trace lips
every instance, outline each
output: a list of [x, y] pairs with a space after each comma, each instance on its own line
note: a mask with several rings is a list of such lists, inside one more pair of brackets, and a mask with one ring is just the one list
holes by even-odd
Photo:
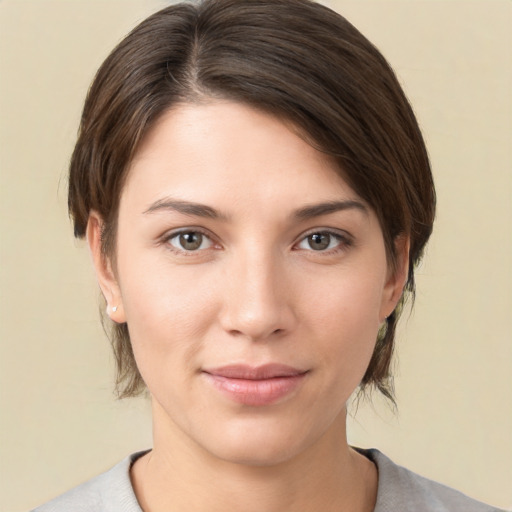
[[209, 383], [218, 391], [232, 401], [249, 406], [261, 406], [273, 404], [292, 394], [301, 384], [308, 372], [287, 365], [277, 364], [267, 364], [262, 366], [256, 367], [245, 365], [231, 365], [203, 370], [203, 374]]

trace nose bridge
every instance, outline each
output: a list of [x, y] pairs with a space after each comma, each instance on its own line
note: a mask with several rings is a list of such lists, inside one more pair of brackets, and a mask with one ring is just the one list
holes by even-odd
[[223, 327], [232, 334], [243, 335], [254, 340], [263, 339], [275, 333], [290, 330], [293, 320], [290, 299], [287, 292], [285, 272], [281, 260], [271, 248], [260, 247], [249, 246], [234, 254], [229, 265], [228, 276], [229, 284], [226, 288], [226, 293], [224, 302]]

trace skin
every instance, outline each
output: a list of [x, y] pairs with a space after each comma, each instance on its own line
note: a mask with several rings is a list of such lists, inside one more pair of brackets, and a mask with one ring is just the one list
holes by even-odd
[[[121, 195], [115, 269], [100, 253], [101, 218], [92, 211], [88, 227], [88, 238], [98, 277], [112, 321], [128, 323], [136, 361], [153, 399], [154, 449], [135, 463], [131, 477], [138, 499], [145, 512], [219, 510], [269, 511], [374, 510], [378, 475], [373, 463], [347, 446], [345, 426], [347, 400], [359, 384], [371, 357], [379, 327], [393, 310], [402, 293], [406, 275], [407, 243], [397, 241], [398, 263], [393, 272], [388, 265], [382, 232], [376, 214], [343, 180], [330, 159], [307, 144], [285, 122], [241, 104], [214, 100], [196, 105], [181, 105], [164, 114], [145, 138], [132, 163]], [[271, 362], [286, 364], [307, 372], [296, 389], [274, 403], [257, 407], [238, 403], [221, 393], [205, 378], [204, 369], [231, 364], [259, 365]], [[186, 251], [177, 231], [202, 232], [202, 244]], [[330, 212], [310, 206], [341, 201], [345, 206]], [[320, 234], [327, 247], [313, 243], [313, 233]], [[190, 207], [190, 202], [204, 207]]]

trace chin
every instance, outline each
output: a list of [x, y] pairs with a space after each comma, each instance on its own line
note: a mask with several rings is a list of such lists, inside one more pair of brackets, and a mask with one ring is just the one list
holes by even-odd
[[235, 464], [256, 467], [266, 467], [279, 465], [287, 462], [304, 452], [320, 438], [324, 432], [323, 429], [316, 429], [305, 422], [301, 425], [296, 422], [288, 422], [282, 418], [277, 421], [265, 421], [240, 421], [234, 420], [228, 423], [227, 428], [219, 428], [218, 433], [210, 428], [208, 439], [198, 440], [209, 453], [218, 459]]

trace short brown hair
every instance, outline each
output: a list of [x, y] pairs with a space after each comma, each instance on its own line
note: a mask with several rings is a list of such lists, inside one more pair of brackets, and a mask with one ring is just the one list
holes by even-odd
[[[396, 237], [410, 235], [409, 274], [405, 292], [400, 305], [387, 319], [379, 334], [373, 355], [360, 387], [376, 386], [387, 398], [394, 399], [390, 370], [396, 324], [407, 292], [414, 293], [414, 270], [432, 230], [435, 206], [435, 192], [426, 148], [414, 114], [391, 68], [377, 49], [343, 17], [326, 7], [307, 0], [206, 0], [195, 4], [183, 3], [165, 8], [140, 23], [113, 51], [101, 66], [90, 88], [83, 111], [78, 140], [71, 159], [69, 179], [69, 210], [73, 220], [75, 236], [84, 237], [90, 210], [96, 210], [103, 218], [102, 247], [105, 257], [114, 258], [119, 199], [129, 164], [143, 137], [158, 118], [173, 105], [211, 98], [229, 99], [250, 105], [292, 123], [310, 144], [339, 162], [339, 172], [348, 183], [376, 212], [383, 232], [389, 261], [394, 262]], [[137, 395], [145, 386], [136, 366], [126, 323], [112, 326], [111, 338], [117, 363], [117, 390], [120, 397]]]

